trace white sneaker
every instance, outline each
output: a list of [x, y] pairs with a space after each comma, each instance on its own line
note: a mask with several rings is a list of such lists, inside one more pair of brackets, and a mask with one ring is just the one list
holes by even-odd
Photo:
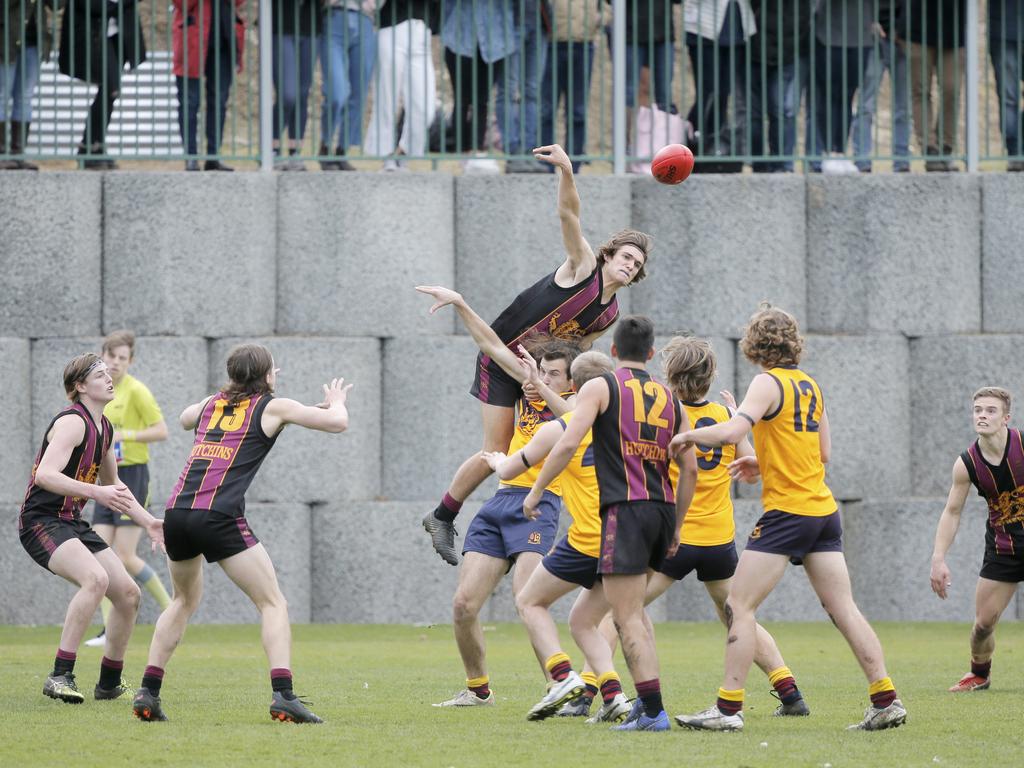
[[906, 722], [907, 711], [899, 699], [895, 699], [889, 706], [881, 709], [873, 707], [868, 707], [861, 722], [848, 726], [846, 730], [863, 730], [872, 731], [898, 727]]
[[495, 702], [493, 691], [490, 691], [487, 697], [482, 699], [469, 689], [464, 689], [450, 699], [437, 703], [431, 705], [435, 707], [459, 707], [482, 706], [493, 706]]
[[694, 715], [678, 715], [675, 719], [680, 726], [697, 730], [730, 731], [741, 731], [744, 725], [742, 711], [732, 715], [726, 715], [719, 710], [716, 704]]
[[854, 163], [846, 157], [837, 154], [835, 156], [823, 159], [821, 165], [821, 170], [823, 174], [834, 175], [840, 175], [857, 174], [861, 172]]
[[468, 159], [463, 162], [463, 173], [484, 175], [493, 174], [498, 174], [502, 171], [497, 160], [480, 154], [472, 158]]
[[541, 720], [556, 714], [563, 704], [581, 694], [585, 689], [585, 685], [579, 674], [575, 671], [571, 671], [565, 679], [551, 685], [543, 699], [532, 707], [527, 715], [527, 720]]
[[385, 159], [382, 168], [382, 172], [403, 172], [408, 170], [405, 159], [396, 156], [392, 156]]
[[88, 647], [105, 647], [105, 631], [100, 630], [102, 631], [95, 637], [85, 641], [84, 645]]
[[595, 724], [605, 722], [613, 722], [617, 723], [626, 719], [631, 710], [631, 704], [624, 694], [618, 693], [608, 704], [603, 704], [597, 714], [585, 721], [588, 724]]

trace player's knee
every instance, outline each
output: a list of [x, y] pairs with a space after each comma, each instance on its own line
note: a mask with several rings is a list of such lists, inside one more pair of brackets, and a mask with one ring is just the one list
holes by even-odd
[[479, 608], [475, 601], [470, 600], [467, 595], [457, 592], [453, 599], [452, 609], [453, 613], [453, 622], [458, 623], [475, 620], [478, 614]]
[[141, 591], [138, 585], [133, 582], [128, 582], [120, 591], [119, 597], [122, 606], [127, 608], [136, 613], [141, 603]]
[[991, 637], [994, 632], [996, 621], [991, 619], [991, 617], [984, 617], [978, 616], [971, 632], [975, 639], [981, 641], [986, 640]]
[[100, 568], [89, 572], [81, 581], [81, 588], [87, 592], [97, 597], [98, 599], [105, 595], [109, 586], [109, 578], [106, 572]]

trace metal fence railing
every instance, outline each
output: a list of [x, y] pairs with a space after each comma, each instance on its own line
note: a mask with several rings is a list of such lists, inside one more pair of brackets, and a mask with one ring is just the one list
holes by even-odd
[[173, 161], [190, 169], [229, 170], [233, 164], [283, 170], [463, 167], [463, 172], [547, 172], [529, 151], [539, 144], [562, 142], [578, 167], [645, 173], [651, 154], [669, 142], [688, 143], [697, 157], [697, 172], [814, 172], [1024, 170], [1020, 93], [1024, 59], [1024, 0], [175, 0], [157, 5], [130, 0], [5, 0], [0, 11], [0, 169], [30, 168], [49, 160], [102, 169], [144, 161]]

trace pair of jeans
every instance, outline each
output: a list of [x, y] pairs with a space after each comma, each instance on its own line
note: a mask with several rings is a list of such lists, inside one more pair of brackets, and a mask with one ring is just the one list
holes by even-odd
[[626, 45], [626, 103], [628, 107], [637, 107], [637, 92], [639, 88], [639, 79], [642, 68], [646, 67], [650, 68], [650, 78], [653, 89], [650, 95], [651, 101], [665, 112], [670, 112], [672, 103], [671, 92], [674, 62], [674, 49], [671, 41], [649, 45]]
[[1022, 126], [1020, 95], [1021, 76], [1024, 72], [1024, 41], [996, 39], [989, 38], [989, 48], [1000, 106], [999, 115], [1000, 125], [1008, 156], [1019, 158], [1022, 152], [1021, 130]]
[[203, 79], [175, 76], [179, 106], [178, 113], [179, 127], [187, 155], [194, 156], [198, 154], [198, 116], [202, 81], [205, 80], [205, 95], [206, 99], [205, 128], [207, 153], [213, 160], [218, 155], [223, 136], [227, 104], [235, 66], [231, 46], [211, 35], [211, 42], [207, 52]]
[[313, 76], [313, 37], [282, 34], [274, 34], [272, 44], [273, 76], [275, 95], [275, 102], [273, 110], [273, 139], [278, 140], [287, 132], [293, 141], [301, 141], [304, 135], [308, 116], [308, 98]]
[[546, 64], [548, 49], [548, 39], [543, 27], [539, 6], [534, 0], [517, 4], [515, 24], [518, 32], [518, 43], [515, 51], [504, 60], [503, 77], [498, 79], [495, 104], [496, 118], [502, 135], [503, 145], [506, 154], [520, 154], [528, 152], [538, 145], [539, 123], [539, 88]]
[[35, 46], [25, 46], [19, 51], [10, 64], [0, 63], [0, 122], [12, 121], [28, 123], [32, 121], [32, 111], [31, 100], [40, 73], [39, 49]]
[[807, 125], [810, 153], [817, 158], [826, 152], [844, 153], [851, 130], [853, 119], [852, 107], [854, 95], [859, 87], [861, 75], [872, 53], [873, 48], [826, 46], [816, 40], [811, 83], [811, 91], [808, 97], [808, 118]]
[[868, 58], [862, 78], [857, 110], [852, 128], [855, 162], [861, 171], [871, 171], [872, 137], [872, 127], [877, 108], [877, 98], [884, 73], [889, 71], [890, 95], [890, 108], [892, 116], [892, 144], [893, 168], [897, 171], [909, 171], [910, 117], [908, 66], [903, 48], [890, 40], [880, 40]]
[[[800, 106], [800, 100], [808, 64], [806, 58], [801, 58], [793, 62], [779, 66], [763, 65], [756, 62], [752, 63], [746, 110], [749, 118], [750, 148], [752, 157], [784, 156], [788, 159], [781, 161], [755, 160], [751, 163], [754, 173], [790, 172], [794, 170], [793, 154], [796, 146], [797, 132], [796, 121]], [[765, 117], [768, 124], [767, 137], [765, 133]]]
[[[541, 89], [541, 144], [548, 145], [555, 143], [555, 117], [560, 99], [564, 99], [566, 120], [566, 145], [574, 173], [578, 173], [581, 163], [574, 158], [585, 154], [588, 98], [594, 51], [594, 42], [566, 41], [556, 41], [545, 68]], [[556, 169], [552, 166], [548, 169], [553, 173]]]
[[[695, 81], [695, 99], [686, 118], [700, 135], [702, 145], [706, 138], [714, 136], [724, 127], [729, 125], [728, 104], [730, 95], [735, 90], [738, 98], [742, 98], [741, 79], [746, 70], [746, 47], [742, 45], [722, 45], [717, 42], [689, 32], [686, 36], [686, 45]], [[701, 146], [696, 150], [700, 155], [712, 148]]]
[[119, 53], [119, 34], [105, 38], [106, 52], [105, 64], [96, 94], [90, 106], [82, 141], [87, 149], [98, 148], [102, 154], [105, 143], [105, 133], [112, 115], [114, 104], [119, 95], [122, 71], [121, 59]]
[[[374, 98], [363, 151], [369, 155], [389, 155], [395, 152], [397, 143], [405, 155], [418, 156], [425, 154], [428, 144], [428, 132], [436, 112], [436, 77], [431, 50], [431, 30], [423, 20], [415, 18], [378, 30], [377, 71], [374, 81]], [[400, 139], [396, 139], [396, 113], [399, 96], [404, 109], [404, 116]]]
[[376, 58], [377, 38], [372, 19], [357, 11], [333, 7], [325, 14], [324, 27], [320, 42], [320, 55], [323, 85], [322, 141], [329, 148], [337, 135], [337, 147], [342, 149], [362, 143], [363, 109]]

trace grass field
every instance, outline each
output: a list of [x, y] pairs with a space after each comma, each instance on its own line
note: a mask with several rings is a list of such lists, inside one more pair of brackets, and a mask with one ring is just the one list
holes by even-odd
[[[676, 729], [666, 734], [619, 734], [575, 720], [525, 721], [525, 711], [544, 693], [541, 678], [521, 627], [505, 623], [486, 631], [496, 707], [453, 711], [429, 706], [462, 687], [463, 675], [449, 627], [319, 625], [295, 627], [295, 688], [327, 722], [321, 726], [278, 724], [268, 718], [269, 682], [256, 626], [199, 626], [191, 628], [167, 672], [162, 697], [171, 722], [146, 724], [133, 721], [128, 700], [71, 706], [46, 699], [39, 693], [59, 636], [56, 628], [0, 628], [0, 765], [5, 766], [293, 766], [433, 766], [463, 768], [522, 765], [823, 766], [986, 766], [1024, 765], [1024, 626], [1016, 622], [1000, 626], [991, 691], [964, 695], [947, 694], [945, 689], [967, 669], [967, 624], [878, 624], [891, 673], [910, 714], [907, 726], [879, 733], [846, 732], [845, 726], [859, 719], [866, 704], [866, 685], [841, 636], [827, 623], [770, 625], [813, 711], [810, 718], [777, 720], [769, 716], [775, 704], [764, 676], [755, 670], [747, 686], [746, 731], [738, 734], [704, 734]], [[665, 700], [670, 716], [709, 705], [721, 679], [722, 629], [713, 624], [667, 624], [657, 627]], [[138, 685], [152, 627], [137, 628], [126, 664], [126, 683]], [[81, 648], [77, 671], [81, 689], [90, 693], [97, 677], [100, 650]]]

